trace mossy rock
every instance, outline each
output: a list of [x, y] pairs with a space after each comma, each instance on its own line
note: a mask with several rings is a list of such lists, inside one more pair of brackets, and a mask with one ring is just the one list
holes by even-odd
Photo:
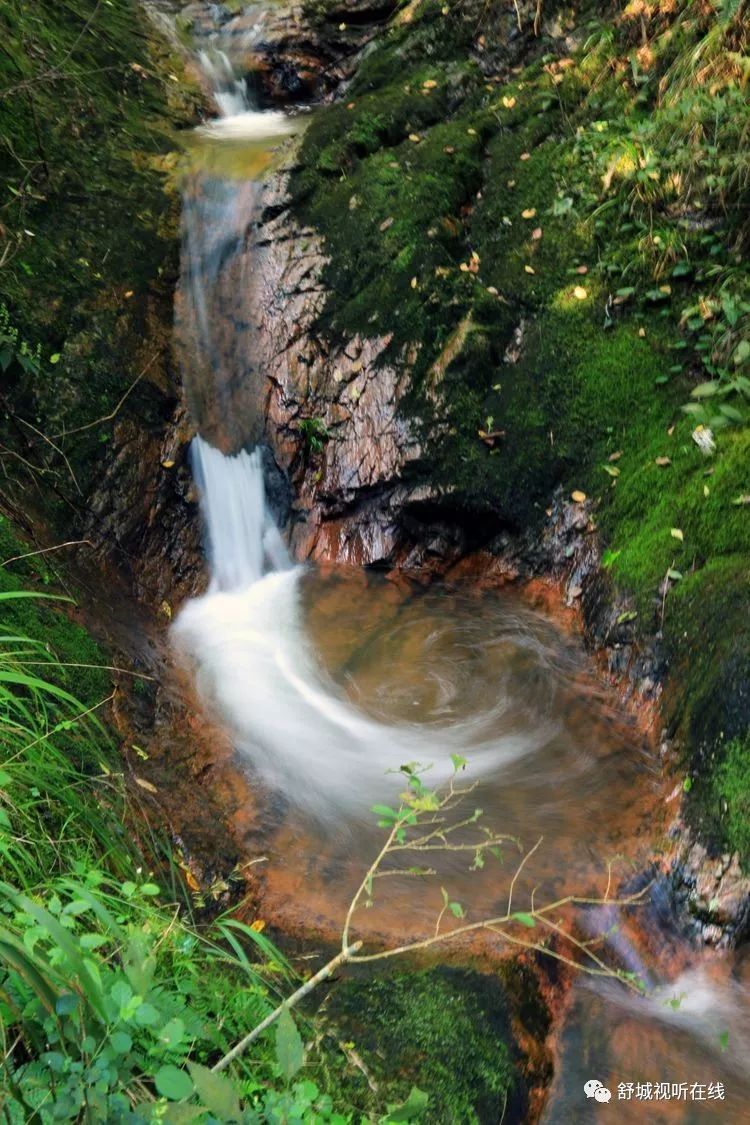
[[[367, 980], [350, 980], [338, 986], [325, 1010], [339, 1038], [352, 1041], [378, 1085], [378, 1104], [402, 1102], [414, 1085], [430, 1096], [425, 1118], [435, 1125], [495, 1125], [499, 1119], [507, 1122], [522, 1121], [526, 1103], [526, 1088], [518, 1065], [521, 1057], [512, 1035], [509, 1002], [500, 980], [467, 969], [441, 968], [403, 972]], [[346, 1097], [356, 1106], [373, 1100], [362, 1077], [347, 1079]]]
[[[688, 809], [723, 848], [723, 820], [697, 801], [731, 740], [746, 736], [750, 649], [746, 633], [750, 539], [750, 429], [742, 424], [716, 430], [717, 456], [706, 458], [693, 437], [696, 419], [681, 410], [705, 375], [699, 344], [684, 334], [696, 301], [708, 320], [716, 313], [700, 302], [718, 272], [730, 293], [741, 290], [742, 206], [727, 207], [719, 189], [735, 129], [750, 110], [735, 89], [720, 106], [727, 136], [724, 155], [680, 181], [635, 156], [657, 115], [670, 136], [681, 136], [679, 114], [664, 92], [677, 54], [707, 33], [708, 23], [671, 28], [669, 15], [649, 28], [656, 56], [647, 77], [625, 78], [638, 30], [628, 14], [613, 22], [608, 4], [593, 3], [555, 12], [566, 31], [577, 21], [582, 50], [542, 30], [536, 42], [511, 33], [498, 12], [479, 26], [474, 5], [466, 0], [449, 11], [429, 1], [410, 10], [411, 20], [391, 28], [368, 52], [344, 102], [317, 113], [304, 139], [301, 169], [292, 181], [294, 205], [323, 237], [330, 259], [324, 279], [330, 290], [318, 329], [331, 336], [390, 334], [391, 343], [380, 359], [410, 368], [410, 388], [401, 405], [417, 432], [424, 457], [408, 470], [444, 498], [445, 518], [461, 520], [486, 539], [501, 525], [525, 530], [541, 519], [554, 487], [583, 490], [593, 501], [613, 583], [634, 604], [641, 633], [661, 637], [671, 668], [668, 720], [680, 735], [696, 785]], [[736, 424], [743, 417], [741, 400], [717, 400]], [[684, 218], [694, 205], [706, 220], [695, 224]], [[626, 193], [608, 190], [619, 177], [630, 185]]]
[[[12, 326], [33, 352], [39, 349], [39, 375], [6, 371], [6, 403], [15, 414], [62, 444], [85, 496], [101, 475], [111, 431], [109, 416], [140, 374], [141, 378], [116, 417], [131, 413], [149, 425], [162, 408], [150, 379], [167, 387], [172, 290], [177, 275], [179, 200], [175, 187], [179, 130], [194, 120], [203, 97], [185, 70], [183, 58], [165, 42], [135, 0], [69, 0], [44, 7], [23, 4], [5, 5], [0, 17], [4, 45], [0, 74], [3, 91], [19, 91], [0, 100], [0, 146], [6, 150], [0, 180], [7, 203], [3, 221], [12, 251], [3, 268], [3, 303]], [[81, 500], [63, 465], [57, 484], [75, 504]], [[47, 488], [50, 513], [63, 523], [71, 514]], [[2, 422], [6, 442], [17, 448], [19, 422]], [[32, 457], [52, 456], [50, 447], [39, 438]]]

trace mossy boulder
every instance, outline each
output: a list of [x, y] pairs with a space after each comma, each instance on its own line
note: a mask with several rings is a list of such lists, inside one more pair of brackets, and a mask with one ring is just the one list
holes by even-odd
[[[403, 1102], [414, 1085], [430, 1096], [425, 1118], [436, 1125], [477, 1124], [522, 1121], [527, 1103], [521, 1053], [513, 1037], [511, 1007], [500, 979], [463, 969], [437, 968], [417, 971], [402, 971], [368, 980], [351, 980], [339, 985], [325, 1009], [339, 1037], [352, 1041], [378, 1087], [378, 1098], [389, 1103]], [[349, 1079], [348, 1099], [358, 1106], [373, 1098], [363, 1077]], [[544, 1008], [531, 981], [526, 981], [524, 991], [526, 1007], [531, 1007], [535, 996], [540, 1022], [540, 1038], [547, 1028]]]

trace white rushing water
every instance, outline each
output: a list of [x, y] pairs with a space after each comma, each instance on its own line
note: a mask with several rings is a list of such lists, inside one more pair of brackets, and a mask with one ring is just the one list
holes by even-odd
[[385, 793], [392, 793], [400, 784], [390, 773], [411, 760], [433, 765], [432, 782], [451, 772], [450, 754], [469, 756], [473, 775], [494, 771], [541, 746], [557, 728], [554, 722], [541, 719], [534, 730], [498, 734], [501, 718], [510, 701], [499, 691], [472, 715], [438, 729], [407, 723], [393, 724], [376, 721], [357, 708], [321, 666], [305, 632], [299, 582], [305, 568], [290, 565], [278, 531], [266, 507], [260, 452], [227, 457], [198, 437], [193, 444], [193, 462], [200, 493], [212, 579], [208, 593], [186, 604], [173, 626], [174, 645], [193, 664], [200, 693], [231, 733], [236, 748], [267, 783], [320, 820], [330, 821], [344, 813], [361, 813]]
[[268, 110], [262, 111], [250, 102], [246, 80], [236, 74], [232, 63], [227, 53], [216, 47], [198, 53], [198, 61], [212, 88], [214, 97], [220, 116], [198, 127], [197, 132], [203, 135], [221, 140], [241, 140], [260, 142], [287, 135], [296, 130], [295, 120], [281, 111]]

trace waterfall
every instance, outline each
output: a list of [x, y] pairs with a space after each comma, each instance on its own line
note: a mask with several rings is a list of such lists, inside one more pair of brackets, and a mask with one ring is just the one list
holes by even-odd
[[386, 777], [408, 760], [435, 764], [430, 778], [436, 782], [451, 772], [451, 753], [471, 753], [472, 775], [491, 772], [536, 749], [552, 736], [558, 724], [541, 720], [534, 730], [501, 729], [508, 701], [500, 692], [470, 717], [440, 728], [378, 721], [358, 709], [321, 666], [306, 631], [300, 589], [304, 567], [291, 565], [265, 501], [261, 451], [226, 456], [197, 436], [191, 450], [206, 536], [211, 578], [208, 594], [187, 602], [173, 625], [173, 638], [180, 653], [192, 663], [202, 695], [233, 736], [234, 745], [270, 787], [280, 791], [320, 822], [331, 822], [346, 812], [362, 813], [379, 796], [399, 783]]
[[217, 47], [199, 52], [198, 61], [211, 86], [219, 113], [219, 117], [199, 127], [197, 132], [207, 136], [227, 140], [234, 139], [259, 142], [290, 134], [295, 131], [296, 125], [292, 118], [280, 111], [259, 110], [252, 102], [248, 92], [246, 79], [237, 76], [229, 55]]
[[211, 568], [211, 591], [236, 591], [249, 587], [270, 570], [284, 570], [290, 565], [287, 553], [276, 525], [266, 506], [261, 453], [257, 447], [251, 454], [244, 450], [234, 456], [225, 456], [198, 436], [192, 442], [191, 455], [194, 476], [201, 493], [201, 504], [207, 539], [207, 551]]
[[228, 55], [217, 47], [213, 49], [199, 52], [198, 56], [201, 67], [211, 83], [218, 108], [221, 116], [226, 117], [246, 113], [250, 108], [247, 93], [247, 85], [245, 79], [237, 78]]

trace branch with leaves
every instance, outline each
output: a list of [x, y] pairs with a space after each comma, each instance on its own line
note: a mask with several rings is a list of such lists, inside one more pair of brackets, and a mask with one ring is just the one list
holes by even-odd
[[[431, 790], [422, 780], [427, 769], [414, 762], [400, 767], [406, 783], [398, 808], [382, 805], [373, 806], [380, 828], [389, 829], [385, 841], [365, 873], [350, 902], [342, 930], [340, 952], [246, 1036], [213, 1067], [214, 1072], [221, 1071], [248, 1048], [265, 1030], [282, 1018], [288, 1034], [290, 1009], [342, 965], [370, 963], [421, 951], [481, 933], [491, 934], [512, 948], [542, 953], [583, 974], [619, 981], [634, 992], [642, 993], [646, 985], [636, 974], [609, 964], [598, 950], [606, 935], [584, 940], [575, 933], [575, 908], [610, 906], [633, 906], [643, 902], [648, 888], [627, 896], [612, 897], [612, 865], [608, 864], [606, 887], [601, 897], [567, 895], [541, 905], [536, 904], [536, 888], [532, 890], [524, 909], [515, 909], [518, 881], [526, 866], [542, 844], [542, 837], [526, 851], [516, 837], [496, 833], [480, 823], [483, 809], [475, 808], [469, 815], [461, 815], [460, 807], [476, 788], [476, 783], [460, 783], [467, 761], [459, 755], [452, 755], [453, 771], [446, 783]], [[488, 856], [502, 862], [502, 848], [511, 845], [520, 855], [509, 881], [506, 904], [502, 914], [467, 923], [464, 908], [441, 886], [442, 903], [431, 935], [388, 948], [364, 952], [365, 939], [353, 936], [358, 910], [371, 907], [379, 880], [399, 876], [423, 880], [437, 878], [437, 869], [419, 862], [427, 854], [465, 854], [471, 858], [470, 870], [483, 869]], [[445, 929], [445, 919], [455, 919], [458, 924]], [[566, 923], [560, 916], [574, 914]]]

